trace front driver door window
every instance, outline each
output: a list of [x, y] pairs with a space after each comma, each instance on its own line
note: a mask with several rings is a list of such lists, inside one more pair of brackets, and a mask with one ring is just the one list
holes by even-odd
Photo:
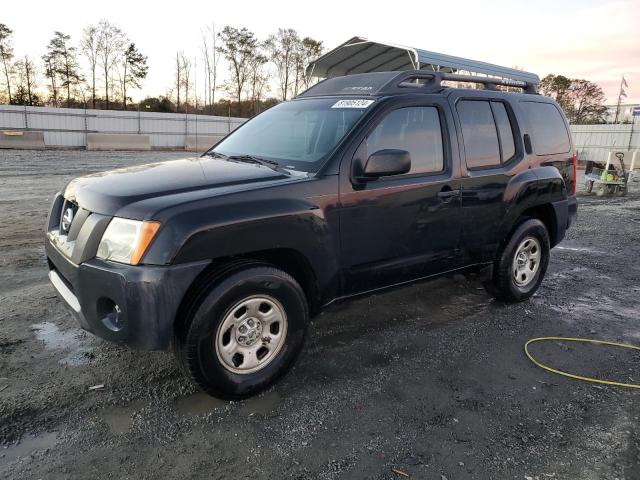
[[399, 149], [408, 151], [411, 155], [412, 165], [410, 172], [403, 175], [384, 177], [355, 186], [346, 175], [341, 180], [341, 205], [342, 264], [346, 267], [346, 293], [356, 293], [428, 275], [450, 267], [458, 241], [460, 225], [456, 216], [460, 209], [460, 196], [441, 194], [459, 189], [456, 180], [452, 179], [449, 143], [445, 141], [449, 133], [441, 105], [432, 104], [397, 108], [388, 112], [371, 129], [355, 155], [369, 155], [381, 149]]
[[409, 174], [428, 173], [434, 173], [441, 172], [444, 167], [444, 156], [442, 132], [438, 110], [434, 107], [408, 107], [394, 110], [387, 115], [369, 135], [366, 142], [367, 155], [383, 149], [399, 149], [409, 151], [412, 164]]

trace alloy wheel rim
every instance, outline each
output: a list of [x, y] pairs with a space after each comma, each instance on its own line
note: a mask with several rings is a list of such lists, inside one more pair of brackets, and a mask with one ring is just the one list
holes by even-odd
[[216, 334], [215, 341], [216, 354], [221, 364], [230, 372], [240, 374], [248, 374], [257, 372], [269, 365], [282, 349], [287, 333], [288, 323], [284, 308], [279, 301], [269, 295], [257, 295], [244, 298], [233, 305], [227, 312]]
[[530, 284], [535, 277], [539, 269], [542, 252], [540, 243], [535, 237], [526, 237], [519, 245], [515, 253], [512, 266], [513, 277], [516, 285], [520, 287], [524, 287]]

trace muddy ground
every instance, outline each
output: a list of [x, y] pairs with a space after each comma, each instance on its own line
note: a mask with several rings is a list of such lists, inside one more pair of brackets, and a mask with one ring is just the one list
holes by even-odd
[[[506, 305], [490, 300], [477, 279], [458, 276], [396, 290], [333, 308], [315, 320], [297, 366], [269, 392], [244, 402], [227, 403], [204, 396], [181, 376], [170, 353], [136, 353], [107, 343], [81, 331], [47, 284], [42, 229], [53, 194], [75, 175], [184, 155], [178, 153], [0, 152], [0, 478], [22, 479], [103, 478], [319, 479], [406, 478], [435, 479], [640, 479], [640, 391], [598, 386], [553, 375], [533, 366], [521, 351], [527, 338], [550, 335], [598, 338], [640, 344], [640, 182], [627, 198], [580, 197], [580, 220], [560, 246], [553, 250], [549, 271], [535, 299], [522, 304]], [[580, 373], [640, 383], [639, 355], [635, 351], [552, 342], [531, 347], [541, 360]]]

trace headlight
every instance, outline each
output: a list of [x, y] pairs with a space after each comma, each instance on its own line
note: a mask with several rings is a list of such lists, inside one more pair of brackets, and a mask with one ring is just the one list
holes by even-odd
[[157, 231], [160, 225], [159, 222], [145, 221], [138, 221], [114, 217], [109, 224], [100, 242], [97, 253], [97, 257], [101, 259], [137, 265], [146, 251]]

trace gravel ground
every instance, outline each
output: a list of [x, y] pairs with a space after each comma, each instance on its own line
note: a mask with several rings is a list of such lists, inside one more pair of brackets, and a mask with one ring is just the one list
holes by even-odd
[[[553, 253], [547, 277], [533, 300], [513, 306], [494, 302], [485, 294], [477, 278], [458, 276], [416, 285], [334, 307], [315, 320], [297, 366], [269, 392], [244, 402], [223, 402], [203, 395], [181, 376], [170, 353], [134, 352], [112, 345], [81, 331], [47, 284], [42, 229], [53, 193], [76, 175], [185, 155], [180, 153], [0, 152], [0, 478], [22, 479], [103, 478], [221, 478], [330, 478], [510, 479], [640, 479], [640, 404], [637, 390], [598, 386], [553, 375], [535, 367], [523, 356], [522, 347], [528, 338], [551, 335], [594, 338], [640, 343], [640, 268], [638, 264], [640, 225], [640, 183], [634, 183], [627, 198], [580, 197], [579, 221]], [[639, 354], [631, 350], [548, 342], [531, 347], [541, 360], [580, 373], [640, 383]]]

